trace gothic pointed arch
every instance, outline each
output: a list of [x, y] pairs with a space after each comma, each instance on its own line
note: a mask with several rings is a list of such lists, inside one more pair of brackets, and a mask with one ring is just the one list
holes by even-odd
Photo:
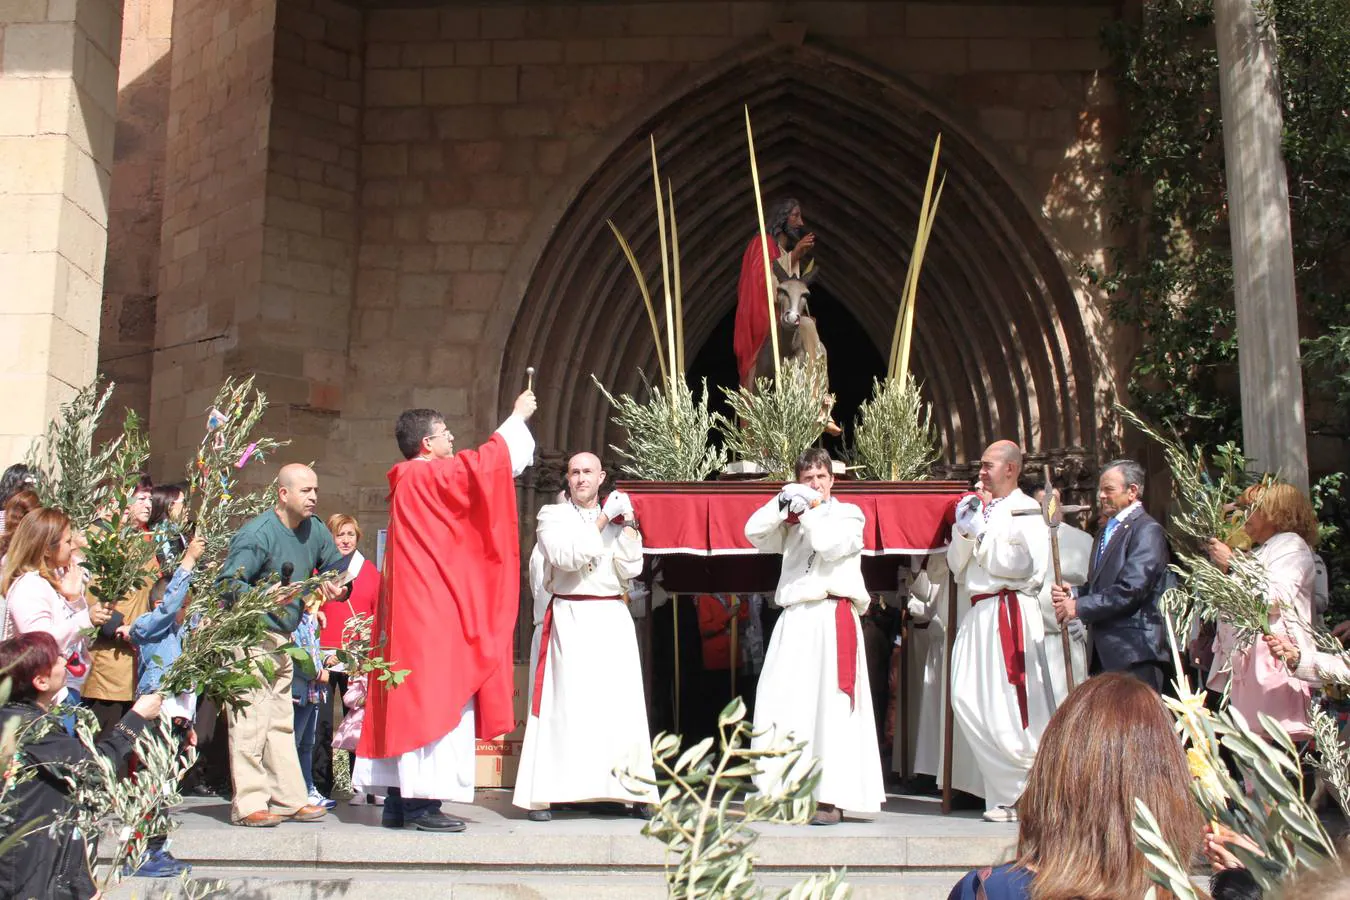
[[[754, 231], [754, 203], [745, 142], [743, 108], [752, 110], [765, 198], [795, 196], [804, 203], [812, 229], [822, 236], [823, 282], [874, 339], [884, 358], [889, 345], [934, 137], [941, 131], [947, 183], [925, 262], [915, 338], [914, 368], [933, 404], [948, 462], [968, 462], [995, 438], [1012, 438], [1035, 454], [1080, 447], [1094, 456], [1099, 439], [1098, 402], [1105, 378], [1100, 352], [1048, 229], [990, 151], [953, 115], [912, 83], [809, 41], [796, 47], [766, 43], [744, 48], [644, 109], [599, 143], [593, 161], [555, 194], [513, 263], [482, 346], [476, 395], [485, 424], [502, 399], [520, 389], [526, 365], [536, 367], [535, 386], [544, 398], [535, 430], [543, 449], [602, 448], [615, 439], [605, 402], [591, 381], [592, 372], [613, 391], [635, 391], [640, 370], [657, 371], [656, 353], [636, 283], [605, 221], [612, 218], [627, 235], [652, 284], [661, 266], [647, 136], [654, 133], [663, 174], [674, 186], [680, 233], [688, 358], [692, 360], [719, 321], [733, 308], [741, 252]], [[502, 346], [504, 355], [489, 359], [490, 348]]]

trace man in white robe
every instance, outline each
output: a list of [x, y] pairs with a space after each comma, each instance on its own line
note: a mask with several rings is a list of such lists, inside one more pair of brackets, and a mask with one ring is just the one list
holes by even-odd
[[760, 750], [786, 737], [805, 744], [802, 757], [790, 772], [781, 760], [765, 760], [755, 786], [764, 794], [778, 794], [783, 784], [803, 776], [814, 758], [819, 760], [821, 776], [813, 795], [819, 805], [813, 824], [835, 824], [841, 820], [841, 808], [859, 812], [878, 812], [885, 796], [859, 615], [866, 612], [870, 599], [861, 573], [864, 515], [859, 507], [831, 498], [833, 478], [829, 453], [813, 448], [800, 457], [795, 468], [797, 480], [753, 514], [745, 526], [746, 537], [760, 552], [783, 554], [781, 575], [774, 601], [783, 611], [774, 628], [757, 688], [752, 746]]
[[[949, 570], [945, 554], [933, 554], [926, 558], [925, 567], [916, 573], [909, 589], [908, 612], [915, 622], [928, 624], [927, 645], [915, 753], [914, 772], [935, 777], [941, 787], [944, 761], [943, 747], [946, 700], [946, 643], [948, 610]], [[953, 732], [952, 788], [978, 797], [983, 795], [983, 785], [970, 745], [958, 727]], [[959, 599], [957, 609], [959, 625], [971, 605]]]
[[1040, 514], [1039, 505], [1016, 487], [1022, 463], [1021, 449], [1010, 441], [993, 443], [982, 455], [976, 493], [959, 501], [948, 556], [949, 566], [973, 605], [958, 628], [953, 651], [953, 705], [956, 721], [969, 742], [983, 781], [987, 822], [1016, 822], [1015, 808], [1052, 709], [1048, 678], [1036, 648], [1045, 637], [1039, 599], [1046, 582], [1050, 562], [1048, 530]]
[[636, 631], [625, 597], [629, 580], [640, 575], [643, 565], [642, 543], [629, 497], [615, 490], [601, 507], [598, 498], [605, 474], [596, 455], [581, 452], [568, 461], [569, 501], [543, 507], [538, 515], [537, 546], [544, 567], [535, 602], [547, 595], [532, 655], [530, 707], [513, 801], [533, 821], [549, 821], [552, 803], [612, 801], [640, 805], [657, 801], [655, 788], [619, 774], [655, 779]]
[[[529, 586], [533, 603], [533, 629], [529, 661], [529, 672], [534, 673], [537, 668], [539, 648], [543, 622], [552, 600], [552, 595], [547, 586], [550, 573], [546, 558], [540, 545], [536, 541], [528, 561], [528, 572]], [[530, 677], [527, 681], [527, 702], [533, 707], [534, 679]], [[566, 489], [557, 492], [554, 504], [563, 504], [569, 500]]]

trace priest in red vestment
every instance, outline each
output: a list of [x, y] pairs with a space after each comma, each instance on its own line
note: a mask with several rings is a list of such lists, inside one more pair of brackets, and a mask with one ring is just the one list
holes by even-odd
[[[761, 238], [757, 235], [749, 241], [743, 256], [738, 286], [738, 302], [735, 321], [734, 346], [741, 386], [751, 387], [755, 361], [768, 334], [770, 319], [766, 292], [765, 269]], [[765, 227], [769, 237], [768, 247], [770, 264], [785, 255], [781, 263], [789, 274], [799, 275], [804, 262], [814, 248], [815, 238], [814, 233], [806, 233], [799, 201], [789, 198], [779, 205]]]
[[385, 827], [440, 832], [463, 831], [464, 823], [440, 812], [440, 800], [473, 801], [476, 738], [489, 739], [513, 730], [513, 637], [519, 602], [519, 539], [514, 477], [532, 462], [534, 442], [526, 423], [537, 407], [532, 391], [517, 397], [512, 414], [481, 448], [453, 454], [453, 437], [440, 414], [428, 409], [406, 410], [397, 421], [396, 436], [405, 460], [390, 469], [390, 521], [384, 558], [383, 585], [372, 634], [380, 653], [394, 668], [412, 670], [403, 683], [392, 690], [377, 682], [371, 683], [352, 782], [357, 789], [388, 794], [381, 821]]

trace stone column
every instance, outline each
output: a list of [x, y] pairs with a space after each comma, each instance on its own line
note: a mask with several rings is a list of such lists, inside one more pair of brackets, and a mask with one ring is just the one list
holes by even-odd
[[0, 309], [0, 396], [5, 397], [0, 422], [0, 466], [22, 458], [33, 437], [42, 433], [59, 405], [95, 376], [106, 241], [110, 178], [117, 97], [117, 66], [121, 25], [121, 0], [15, 0], [0, 5], [0, 284], [4, 299]]
[[1276, 80], [1276, 50], [1273, 33], [1264, 32], [1258, 24], [1254, 0], [1215, 0], [1216, 30], [1220, 72], [1220, 90], [1235, 283], [1244, 450], [1250, 459], [1307, 489], [1308, 469], [1289, 205], [1285, 166], [1281, 153], [1282, 119]]

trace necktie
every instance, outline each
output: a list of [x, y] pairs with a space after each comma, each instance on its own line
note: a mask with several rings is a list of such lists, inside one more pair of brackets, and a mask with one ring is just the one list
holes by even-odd
[[1102, 538], [1097, 551], [1096, 562], [1099, 563], [1106, 549], [1113, 534], [1120, 522], [1117, 518], [1113, 517], [1106, 522]]

